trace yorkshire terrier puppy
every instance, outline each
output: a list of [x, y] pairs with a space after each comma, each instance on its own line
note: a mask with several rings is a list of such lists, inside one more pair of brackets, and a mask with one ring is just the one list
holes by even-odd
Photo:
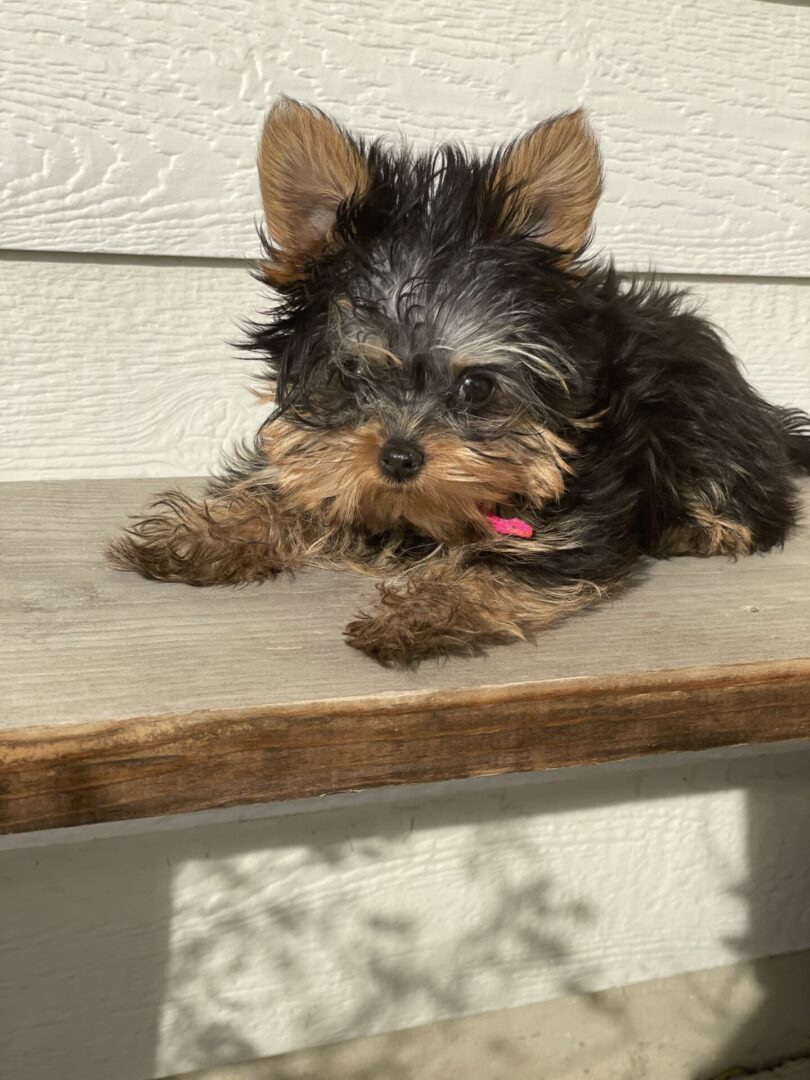
[[276, 301], [247, 344], [260, 355], [273, 412], [254, 440], [199, 502], [171, 491], [111, 547], [112, 562], [154, 579], [198, 585], [250, 583], [312, 564], [351, 568], [379, 576], [377, 604], [346, 627], [347, 643], [386, 663], [407, 664], [528, 636], [615, 588], [641, 557], [745, 555], [781, 544], [797, 517], [796, 472], [810, 469], [810, 421], [805, 414], [767, 404], [748, 384], [719, 336], [683, 293], [650, 281], [620, 280], [611, 265], [587, 261], [585, 251], [602, 184], [598, 146], [581, 111], [556, 116], [486, 157], [449, 144], [426, 154], [356, 139], [318, 110], [282, 98], [265, 121], [258, 162], [267, 236], [259, 274]]

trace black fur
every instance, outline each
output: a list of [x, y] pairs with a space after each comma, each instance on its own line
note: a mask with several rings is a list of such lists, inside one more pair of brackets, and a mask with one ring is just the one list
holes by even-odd
[[[376, 143], [367, 148], [318, 112], [282, 99], [268, 117], [260, 152], [260, 179], [268, 226], [284, 243], [264, 239], [266, 258], [257, 273], [272, 291], [274, 306], [250, 330], [245, 347], [260, 355], [275, 407], [256, 439], [198, 503], [174, 492], [110, 548], [113, 563], [162, 580], [204, 585], [259, 580], [314, 562], [369, 571], [382, 577], [378, 606], [346, 627], [348, 642], [387, 663], [412, 663], [430, 655], [465, 652], [532, 633], [619, 584], [642, 556], [749, 554], [781, 545], [797, 518], [796, 472], [810, 470], [810, 421], [805, 414], [769, 404], [749, 385], [719, 335], [687, 293], [646, 278], [621, 278], [611, 265], [586, 259], [587, 229], [599, 195], [601, 171], [596, 143], [580, 113], [557, 117], [492, 155], [481, 157], [452, 145], [424, 155]], [[503, 536], [498, 518], [519, 518], [523, 536]]]
[[[700, 315], [689, 294], [654, 280], [621, 278], [611, 266], [570, 260], [504, 220], [496, 170], [504, 152], [481, 159], [453, 145], [419, 157], [377, 144], [362, 150], [370, 165], [371, 185], [363, 195], [341, 204], [328, 250], [310, 263], [302, 279], [274, 287], [278, 305], [251, 332], [248, 346], [266, 359], [268, 380], [276, 386], [279, 415], [297, 424], [342, 429], [379, 414], [394, 431], [407, 415], [409, 431], [452, 429], [483, 452], [498, 452], [505, 435], [520, 439], [520, 425], [545, 426], [575, 448], [574, 469], [558, 501], [512, 506], [541, 533], [575, 518], [577, 543], [553, 553], [470, 551], [470, 558], [505, 564], [513, 575], [542, 586], [583, 578], [598, 583], [614, 581], [642, 554], [668, 555], [661, 539], [690, 519], [690, 500], [704, 496], [719, 515], [750, 530], [754, 552], [780, 545], [797, 519], [794, 472], [810, 468], [810, 432], [805, 414], [770, 405], [751, 388], [714, 327]], [[545, 367], [515, 353], [508, 365], [497, 365], [497, 398], [481, 411], [454, 410], [446, 346], [455, 347], [458, 338], [479, 328], [502, 344], [533, 353], [541, 342]], [[346, 370], [346, 338], [379, 342], [403, 361], [401, 368]], [[351, 327], [345, 332], [334, 320], [338, 297], [351, 312]], [[265, 241], [270, 259], [278, 253]]]

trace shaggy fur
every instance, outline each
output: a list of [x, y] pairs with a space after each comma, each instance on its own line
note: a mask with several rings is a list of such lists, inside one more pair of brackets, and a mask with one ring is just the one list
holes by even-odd
[[[697, 313], [688, 295], [652, 281], [620, 280], [610, 264], [589, 263], [584, 254], [602, 180], [598, 148], [581, 112], [557, 116], [484, 158], [449, 144], [427, 154], [358, 141], [319, 112], [282, 98], [267, 119], [258, 160], [268, 236], [258, 274], [274, 293], [275, 306], [250, 332], [248, 347], [260, 355], [273, 412], [254, 441], [198, 503], [170, 492], [110, 548], [114, 563], [156, 579], [201, 585], [255, 581], [308, 564], [344, 566], [381, 576], [378, 605], [348, 626], [347, 642], [386, 663], [412, 663], [435, 654], [466, 653], [532, 633], [616, 587], [643, 555], [747, 555], [780, 545], [796, 521], [795, 472], [810, 468], [810, 430], [806, 415], [768, 404], [748, 385], [717, 331]], [[483, 514], [522, 518], [533, 530], [530, 539], [496, 534]]]

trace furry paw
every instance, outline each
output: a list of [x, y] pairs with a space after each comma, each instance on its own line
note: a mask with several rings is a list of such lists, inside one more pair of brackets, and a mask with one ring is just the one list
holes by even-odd
[[133, 570], [147, 578], [170, 582], [181, 582], [196, 586], [258, 582], [278, 573], [278, 568], [272, 565], [267, 540], [245, 528], [253, 522], [241, 520], [237, 529], [233, 522], [213, 514], [208, 502], [197, 503], [179, 493], [173, 492], [163, 497], [154, 507], [155, 513], [140, 520], [109, 545], [107, 560], [118, 569]]
[[492, 643], [494, 639], [479, 628], [453, 621], [450, 612], [411, 599], [411, 604], [392, 602], [392, 593], [387, 593], [382, 605], [372, 612], [364, 613], [347, 625], [344, 631], [347, 644], [375, 659], [384, 666], [403, 667], [414, 666], [429, 658], [480, 654], [486, 644]]

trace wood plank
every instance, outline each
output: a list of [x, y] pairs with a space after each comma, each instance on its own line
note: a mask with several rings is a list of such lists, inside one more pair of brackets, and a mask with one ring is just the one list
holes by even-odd
[[314, 572], [264, 587], [240, 590], [196, 590], [147, 582], [109, 570], [102, 562], [102, 546], [126, 511], [142, 502], [153, 481], [2, 485], [0, 492], [3, 538], [0, 571], [0, 673], [5, 694], [0, 719], [0, 828], [8, 831], [101, 821], [376, 786], [603, 761], [665, 751], [806, 737], [810, 732], [810, 531], [804, 527], [781, 553], [738, 561], [684, 559], [650, 564], [622, 599], [569, 620], [541, 637], [538, 643], [499, 649], [480, 659], [422, 665], [418, 672], [387, 671], [344, 646], [340, 629], [373, 586], [343, 573]]
[[367, 788], [589, 764], [665, 752], [810, 737], [810, 663], [809, 659], [625, 676], [519, 684], [500, 688], [306, 702], [295, 706], [184, 714], [0, 734], [0, 832], [11, 832], [169, 814], [224, 806], [291, 799]]
[[[226, 447], [257, 428], [264, 413], [247, 388], [256, 364], [225, 344], [239, 336], [237, 321], [255, 316], [268, 302], [245, 269], [234, 266], [87, 263], [0, 260], [0, 308], [5, 314], [3, 372], [6, 398], [0, 480], [199, 475], [214, 469]], [[795, 283], [696, 280], [691, 284], [707, 315], [726, 332], [751, 381], [770, 400], [810, 409], [810, 309], [807, 286]], [[137, 319], [132, 318], [132, 297], [137, 297]]]
[[508, 0], [498, 4], [431, 0], [382, 7], [349, 0], [308, 0], [302, 5], [256, 0], [171, 0], [155, 6], [127, 0], [112, 9], [84, 4], [39, 7], [28, 0], [4, 0], [0, 26], [0, 227], [6, 247], [242, 257], [255, 251], [253, 222], [259, 206], [253, 166], [260, 121], [270, 99], [281, 91], [315, 102], [368, 134], [401, 133], [421, 141], [451, 137], [489, 146], [553, 112], [581, 103], [589, 107], [604, 142], [609, 187], [600, 217], [599, 243], [613, 250], [620, 265], [656, 263], [669, 271], [795, 275], [809, 272], [806, 192], [810, 176], [805, 125], [808, 88], [807, 9], [793, 4], [651, 0], [642, 6], [631, 0]]
[[[474, 659], [425, 664], [416, 672], [384, 670], [344, 645], [340, 629], [374, 592], [373, 582], [350, 574], [311, 571], [258, 586], [235, 589], [196, 589], [147, 581], [109, 569], [103, 561], [104, 544], [159, 487], [154, 480], [0, 484], [0, 662], [5, 693], [0, 731], [213, 710], [227, 710], [357, 696], [472, 689], [530, 681], [606, 676], [807, 657], [810, 638], [810, 534], [805, 526], [780, 552], [731, 563], [721, 559], [656, 561], [643, 567], [637, 584], [612, 603], [599, 605], [557, 625], [539, 638], [538, 645], [516, 644]], [[167, 481], [194, 491], [201, 481]]]

